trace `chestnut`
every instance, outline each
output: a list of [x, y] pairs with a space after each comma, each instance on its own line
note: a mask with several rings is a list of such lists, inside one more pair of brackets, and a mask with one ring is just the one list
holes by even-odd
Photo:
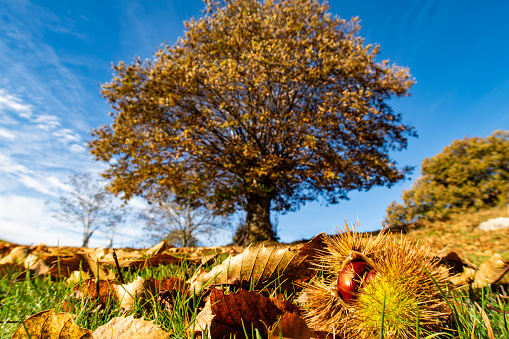
[[[370, 270], [370, 268], [366, 262], [362, 261], [356, 261], [350, 263], [343, 268], [340, 273], [338, 277], [337, 287], [344, 301], [347, 302], [352, 301], [356, 297], [356, 293], [360, 283], [364, 274]], [[370, 281], [374, 279], [375, 272]]]

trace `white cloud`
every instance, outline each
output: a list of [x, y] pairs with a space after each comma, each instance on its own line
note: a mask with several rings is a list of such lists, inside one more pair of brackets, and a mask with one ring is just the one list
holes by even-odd
[[62, 128], [62, 129], [56, 131], [52, 133], [55, 137], [57, 137], [66, 143], [74, 142], [78, 142], [81, 138], [81, 136], [70, 129], [66, 128]]
[[69, 147], [69, 149], [70, 151], [76, 153], [81, 153], [85, 151], [86, 151], [86, 149], [83, 145], [73, 144]]
[[42, 243], [52, 246], [61, 245], [76, 246], [80, 246], [80, 239], [76, 229], [53, 218], [50, 212], [46, 209], [44, 200], [31, 197], [13, 195], [11, 196], [0, 196], [0, 204], [3, 208], [0, 209], [0, 231], [3, 239], [9, 241], [20, 244], [38, 244]]
[[19, 175], [18, 179], [20, 183], [27, 187], [35, 190], [41, 193], [54, 196], [58, 194], [53, 191], [54, 188], [51, 182], [50, 182], [45, 178], [39, 176], [25, 175]]
[[[75, 225], [62, 222], [52, 216], [52, 213], [46, 205], [46, 200], [38, 198], [18, 195], [0, 196], [0, 234], [0, 238], [14, 243], [23, 244], [45, 244], [49, 246], [81, 246], [82, 242], [82, 230], [79, 225]], [[125, 246], [138, 247], [148, 246], [149, 242], [140, 237], [140, 229], [134, 225], [128, 225], [118, 228], [114, 241], [115, 246]], [[93, 235], [89, 244], [90, 247], [107, 246], [108, 240], [102, 232], [96, 231]]]
[[40, 115], [33, 120], [37, 125], [37, 127], [46, 131], [49, 131], [59, 127], [60, 125], [59, 119], [57, 116], [51, 115]]
[[31, 172], [28, 168], [23, 165], [18, 163], [11, 158], [4, 155], [0, 153], [0, 174], [1, 172], [8, 173], [29, 173]]
[[15, 135], [6, 129], [0, 127], [0, 137], [11, 140], [15, 139]]
[[14, 95], [7, 93], [4, 89], [0, 89], [0, 110], [11, 110], [16, 112], [20, 116], [29, 119], [32, 115], [32, 111], [33, 107], [29, 104], [23, 103], [21, 99], [20, 99]]

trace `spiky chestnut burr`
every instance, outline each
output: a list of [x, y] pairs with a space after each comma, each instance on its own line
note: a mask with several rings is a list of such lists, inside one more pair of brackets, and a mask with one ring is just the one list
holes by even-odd
[[[376, 237], [359, 233], [355, 230], [350, 231], [348, 226], [336, 236], [325, 239], [326, 248], [321, 255], [318, 275], [309, 283], [305, 284], [299, 300], [304, 308], [304, 315], [309, 327], [315, 330], [331, 332], [344, 338], [380, 338], [383, 324], [383, 338], [415, 338], [417, 319], [422, 332], [435, 333], [443, 328], [450, 314], [445, 301], [430, 276], [431, 275], [443, 290], [447, 290], [447, 273], [437, 269], [436, 264], [427, 248], [412, 243], [404, 237], [398, 238], [392, 237], [385, 231], [380, 232]], [[362, 274], [355, 274], [353, 287], [342, 292], [341, 277], [350, 270], [356, 270]]]

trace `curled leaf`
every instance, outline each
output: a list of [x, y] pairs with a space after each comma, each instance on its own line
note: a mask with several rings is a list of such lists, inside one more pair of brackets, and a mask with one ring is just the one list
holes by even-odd
[[33, 315], [24, 321], [24, 327], [22, 323], [13, 334], [12, 339], [33, 338], [64, 339], [94, 339], [90, 330], [79, 327], [74, 322], [74, 315], [67, 313], [55, 313], [53, 309], [50, 309]]
[[102, 280], [115, 280], [115, 274], [99, 263], [98, 259], [94, 259], [94, 256], [86, 252], [79, 252], [70, 258], [62, 259], [53, 263], [48, 272], [53, 278], [60, 278], [62, 277], [69, 278], [74, 271], [80, 271], [87, 272], [91, 276], [95, 277]]
[[500, 254], [495, 253], [486, 261], [480, 265], [478, 270], [476, 271], [472, 285], [473, 288], [481, 288], [486, 286], [489, 284], [507, 284], [509, 277], [509, 263], [502, 258]]
[[151, 248], [146, 251], [146, 253], [148, 256], [152, 256], [159, 253], [162, 253], [168, 249], [174, 247], [167, 244], [166, 241], [162, 240], [161, 242]]
[[30, 253], [30, 250], [28, 246], [18, 246], [14, 248], [13, 248], [8, 255], [1, 259], [0, 260], [0, 264], [22, 264]]

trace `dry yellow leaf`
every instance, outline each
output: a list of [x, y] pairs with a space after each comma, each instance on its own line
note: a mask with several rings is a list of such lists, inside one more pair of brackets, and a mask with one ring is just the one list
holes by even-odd
[[171, 333], [165, 331], [161, 329], [151, 321], [146, 321], [142, 319], [134, 319], [133, 315], [128, 317], [115, 317], [106, 324], [99, 327], [92, 334], [94, 339], [109, 339], [113, 338], [118, 339], [153, 339], [168, 338]]
[[22, 264], [25, 260], [29, 254], [30, 250], [28, 246], [18, 246], [13, 249], [12, 249], [8, 255], [1, 259], [0, 260], [0, 264]]
[[93, 339], [91, 331], [87, 329], [77, 326], [74, 322], [74, 315], [67, 313], [55, 313], [53, 309], [40, 312], [31, 316], [22, 323], [13, 334], [12, 339], [33, 338], [58, 339]]

